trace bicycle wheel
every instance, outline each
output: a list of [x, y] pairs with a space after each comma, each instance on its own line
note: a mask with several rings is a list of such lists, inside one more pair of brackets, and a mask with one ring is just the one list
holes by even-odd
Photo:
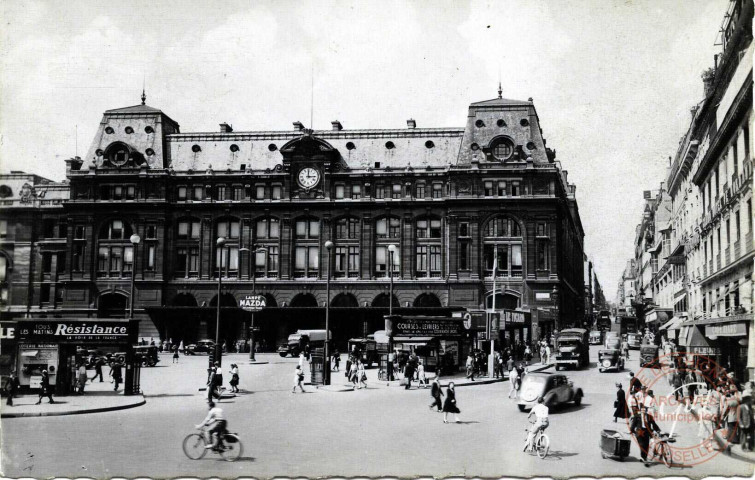
[[661, 459], [665, 466], [671, 468], [671, 456], [670, 447], [664, 442], [659, 442], [655, 444], [654, 452], [654, 456]]
[[197, 433], [193, 433], [186, 436], [182, 444], [185, 455], [192, 460], [197, 460], [203, 458], [207, 451], [205, 440], [201, 434]]
[[[238, 436], [234, 434], [226, 434], [224, 444], [222, 449], [220, 452], [221, 457], [227, 461], [232, 462], [238, 459], [241, 455], [243, 451], [243, 446]], [[229, 442], [228, 438], [231, 437], [236, 440]]]
[[549, 449], [549, 439], [547, 435], [541, 434], [536, 441], [536, 447], [535, 447], [538, 457], [542, 459], [546, 457], [548, 453]]

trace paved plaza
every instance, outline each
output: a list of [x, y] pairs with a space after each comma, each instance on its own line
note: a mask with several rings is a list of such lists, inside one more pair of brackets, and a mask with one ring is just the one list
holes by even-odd
[[[551, 452], [545, 460], [521, 452], [527, 418], [508, 397], [509, 382], [470, 386], [457, 389], [462, 424], [442, 424], [442, 414], [429, 411], [429, 389], [406, 390], [375, 381], [376, 369], [368, 370], [368, 388], [354, 391], [326, 391], [307, 385], [308, 394], [291, 393], [296, 360], [263, 353], [269, 364], [249, 365], [246, 355], [225, 356], [224, 367], [236, 362], [240, 366], [241, 394], [221, 403], [233, 432], [239, 432], [245, 447], [241, 460], [231, 464], [212, 454], [199, 461], [189, 460], [182, 451], [181, 441], [206, 414], [205, 393], [198, 390], [204, 385], [207, 356], [182, 357], [176, 366], [165, 354], [158, 366], [141, 371], [146, 405], [128, 410], [72, 416], [3, 419], [3, 473], [7, 476], [132, 477], [146, 475], [153, 477], [198, 476], [366, 476], [528, 476], [535, 474], [559, 477], [582, 475], [667, 476], [752, 475], [753, 465], [722, 455], [692, 468], [668, 468], [659, 463], [646, 469], [640, 461], [637, 445], [633, 443], [630, 457], [621, 462], [601, 458], [598, 443], [601, 429], [612, 426], [627, 429], [625, 424], [611, 422], [616, 380], [627, 384], [627, 373], [599, 373], [593, 364], [589, 370], [569, 372], [571, 379], [586, 393], [581, 407], [566, 406], [552, 412], [550, 426]], [[697, 425], [678, 424], [676, 430], [680, 439], [696, 437]], [[334, 382], [346, 383], [342, 373], [334, 372]], [[637, 352], [633, 352], [629, 368], [637, 368]]]

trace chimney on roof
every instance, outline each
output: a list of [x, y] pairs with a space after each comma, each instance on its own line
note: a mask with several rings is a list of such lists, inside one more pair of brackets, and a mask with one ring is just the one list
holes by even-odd
[[704, 84], [704, 95], [706, 99], [713, 93], [715, 81], [716, 72], [715, 68], [710, 68], [704, 71], [702, 75], [702, 79]]
[[303, 131], [304, 129], [304, 125], [299, 121], [294, 121], [293, 124], [295, 131]]
[[220, 124], [220, 132], [223, 133], [229, 133], [233, 132], [233, 130], [232, 126], [224, 122]]
[[343, 127], [340, 121], [336, 120], [331, 122], [333, 132], [334, 131], [339, 131], [343, 130]]
[[407, 122], [407, 127], [410, 129], [415, 129], [416, 127], [416, 121], [413, 119], [408, 119]]

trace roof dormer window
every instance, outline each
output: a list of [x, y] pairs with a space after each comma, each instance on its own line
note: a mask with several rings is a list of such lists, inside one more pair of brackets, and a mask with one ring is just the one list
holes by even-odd
[[501, 161], [508, 160], [512, 156], [514, 149], [513, 143], [509, 139], [503, 138], [495, 141], [491, 147], [491, 151], [495, 159]]

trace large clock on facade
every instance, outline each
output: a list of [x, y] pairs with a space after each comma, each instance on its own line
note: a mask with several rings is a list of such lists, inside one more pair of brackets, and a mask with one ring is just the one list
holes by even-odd
[[320, 172], [316, 169], [311, 167], [305, 167], [300, 170], [297, 177], [298, 184], [305, 189], [310, 189], [314, 187], [319, 183], [321, 176]]

